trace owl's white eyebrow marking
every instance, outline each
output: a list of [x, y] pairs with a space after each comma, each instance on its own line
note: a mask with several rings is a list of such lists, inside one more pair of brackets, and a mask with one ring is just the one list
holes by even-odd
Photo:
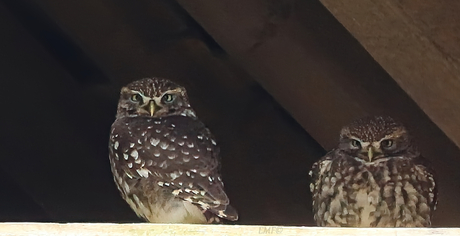
[[362, 149], [363, 148], [367, 148], [370, 144], [370, 142], [366, 142], [360, 141]]
[[164, 95], [169, 93], [170, 94], [179, 94], [183, 91], [182, 90], [181, 88], [177, 88], [169, 90], [168, 90], [162, 93], [159, 97], [163, 97]]
[[398, 135], [390, 134], [388, 135], [387, 135], [378, 141], [379, 142], [380, 142], [386, 139], [397, 138], [401, 136]]
[[142, 103], [148, 103], [148, 102], [150, 99], [150, 97], [145, 96], [143, 91], [142, 90], [138, 91], [129, 89], [131, 91], [129, 91], [131, 94], [131, 96], [137, 94], [141, 96], [142, 98]]
[[349, 138], [357, 140], [357, 141], [361, 142], [363, 141], [355, 136], [351, 135], [350, 136]]

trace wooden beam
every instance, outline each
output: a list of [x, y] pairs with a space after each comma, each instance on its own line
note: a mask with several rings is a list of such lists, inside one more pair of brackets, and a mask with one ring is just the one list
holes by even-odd
[[427, 0], [409, 1], [388, 0], [384, 1], [350, 0], [341, 1], [328, 0], [320, 0], [329, 10], [359, 41], [373, 57], [411, 97], [434, 122], [460, 147], [460, 140], [460, 32], [460, 2], [448, 0], [432, 1]]
[[[337, 145], [339, 129], [353, 119], [369, 114], [388, 114], [401, 120], [409, 126], [424, 155], [433, 161], [433, 166], [438, 172], [440, 199], [434, 221], [436, 226], [451, 226], [458, 225], [458, 216], [460, 205], [454, 204], [457, 200], [460, 174], [457, 169], [460, 164], [460, 152], [457, 146], [442, 132], [407, 94], [373, 59], [368, 53], [328, 11], [320, 2], [295, 0], [287, 1], [255, 0], [235, 0], [231, 1], [217, 0], [177, 0], [190, 14], [224, 49], [232, 60], [248, 72], [327, 150]], [[449, 107], [455, 110], [451, 102]], [[444, 119], [452, 121], [450, 117]]]
[[332, 228], [310, 227], [292, 227], [265, 225], [220, 225], [164, 224], [137, 224], [77, 223], [62, 224], [52, 223], [0, 223], [0, 234], [5, 235], [74, 235], [78, 236], [89, 235], [98, 235], [102, 236], [107, 235], [131, 235], [135, 236], [162, 235], [168, 236], [175, 235], [195, 235], [199, 236], [208, 234], [211, 235], [226, 235], [230, 236], [253, 235], [343, 235], [372, 236], [386, 236], [390, 235], [407, 236], [419, 235], [420, 236], [455, 236], [460, 234], [460, 228], [381, 228], [377, 229], [373, 228]]

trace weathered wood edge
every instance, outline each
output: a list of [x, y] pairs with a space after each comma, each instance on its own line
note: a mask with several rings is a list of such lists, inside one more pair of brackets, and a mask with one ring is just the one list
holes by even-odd
[[459, 34], [458, 27], [459, 23], [454, 19], [448, 21], [440, 20], [449, 11], [458, 10], [459, 5], [454, 5], [447, 1], [421, 1], [416, 4], [403, 3], [399, 1], [343, 1], [321, 0], [323, 4], [336, 18], [362, 45], [420, 107], [444, 133], [460, 147], [460, 125], [458, 121], [460, 117], [460, 67], [458, 55], [453, 49], [457, 48]]
[[202, 235], [206, 234], [215, 235], [262, 235], [266, 234], [287, 235], [319, 235], [323, 234], [332, 235], [366, 235], [381, 236], [396, 235], [400, 236], [419, 235], [460, 235], [460, 228], [334, 228], [306, 227], [259, 225], [209, 225], [187, 224], [153, 224], [147, 223], [125, 224], [107, 223], [0, 223], [0, 235], [144, 235]]

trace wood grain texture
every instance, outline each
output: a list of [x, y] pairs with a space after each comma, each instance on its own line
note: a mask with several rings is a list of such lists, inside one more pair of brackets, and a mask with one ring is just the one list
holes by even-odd
[[184, 235], [199, 236], [207, 234], [212, 235], [244, 236], [257, 235], [334, 235], [349, 236], [353, 235], [360, 236], [386, 236], [390, 235], [405, 236], [411, 236], [415, 235], [422, 236], [455, 236], [460, 234], [460, 228], [381, 228], [377, 229], [373, 228], [331, 228], [309, 227], [290, 227], [265, 225], [261, 226], [229, 225], [167, 224], [136, 224], [80, 223], [59, 224], [55, 223], [0, 223], [0, 234], [5, 235], [74, 235], [78, 236], [93, 235], [98, 235], [102, 236], [106, 235], [115, 236], [121, 235], [144, 236], [157, 235], [161, 236]]
[[[415, 99], [386, 72], [360, 44], [328, 11], [320, 2], [295, 0], [282, 2], [266, 0], [236, 0], [231, 2], [220, 0], [199, 0], [195, 1], [177, 0], [224, 49], [232, 60], [243, 68], [269, 92], [327, 151], [336, 146], [340, 128], [354, 119], [371, 114], [383, 114], [393, 116], [407, 125], [420, 147], [422, 154], [433, 162], [433, 167], [437, 171], [440, 193], [439, 204], [433, 220], [434, 226], [458, 226], [460, 206], [454, 205], [460, 184], [457, 180], [460, 176], [457, 168], [460, 164], [460, 153], [458, 147], [439, 129], [440, 123], [425, 114], [424, 105]], [[454, 113], [459, 106], [454, 107], [453, 97], [458, 96], [453, 86], [424, 79], [417, 86], [427, 89], [431, 86], [451, 86], [445, 93], [451, 103], [436, 102], [441, 110], [446, 112], [450, 110], [442, 108], [445, 104]], [[425, 102], [443, 98], [442, 94], [433, 95], [426, 93]], [[445, 119], [451, 123], [454, 119], [444, 112]], [[405, 68], [409, 70], [418, 70], [418, 68]], [[349, 5], [355, 6], [352, 1], [348, 1]]]
[[400, 1], [396, 0], [382, 1], [350, 0], [344, 1], [320, 0], [330, 11], [359, 41], [374, 58], [412, 98], [420, 107], [456, 144], [460, 146], [460, 98], [460, 41], [460, 17], [458, 13], [460, 9], [460, 2], [451, 0], [431, 1], [426, 0], [418, 1]]

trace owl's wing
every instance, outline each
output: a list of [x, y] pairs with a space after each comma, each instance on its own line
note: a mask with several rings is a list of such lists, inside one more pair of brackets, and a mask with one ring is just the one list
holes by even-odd
[[219, 171], [220, 164], [219, 155], [219, 149], [214, 138], [210, 132], [200, 121], [187, 117], [177, 116], [152, 122], [146, 127], [131, 123], [131, 130], [140, 129], [139, 134], [132, 137], [133, 148], [137, 148], [138, 138], [143, 145], [142, 149], [138, 149], [134, 157], [128, 153], [126, 162], [132, 163], [133, 167], [125, 170], [134, 178], [148, 178], [150, 182], [159, 186], [184, 200], [200, 206], [203, 210], [207, 210], [220, 217], [230, 220], [237, 220], [238, 214], [229, 204], [229, 199], [224, 191], [223, 183]]
[[421, 185], [422, 191], [420, 192], [426, 193], [426, 196], [425, 196], [428, 201], [428, 205], [430, 206], [431, 212], [432, 214], [436, 208], [437, 203], [438, 199], [438, 186], [436, 182], [436, 177], [435, 179], [436, 174], [434, 170], [430, 161], [422, 156], [418, 156], [420, 157], [415, 158], [414, 163], [419, 171], [423, 173], [423, 176], [427, 179], [421, 180], [425, 182], [426, 183]]
[[309, 173], [309, 175], [311, 179], [310, 191], [314, 194], [319, 187], [321, 187], [320, 184], [321, 175], [325, 174], [324, 173], [324, 169], [322, 167], [328, 164], [332, 161], [334, 153], [335, 153], [335, 149], [333, 149], [313, 164], [311, 169]]
[[326, 183], [323, 181], [331, 167], [332, 160], [335, 153], [335, 149], [329, 152], [319, 160], [313, 164], [311, 169], [309, 173], [311, 180], [310, 186], [310, 190], [312, 194], [312, 208], [314, 215], [315, 220], [319, 226], [324, 226], [326, 222], [325, 221], [323, 216], [326, 210], [326, 207], [330, 205], [331, 198], [327, 197], [322, 197], [323, 184]]

